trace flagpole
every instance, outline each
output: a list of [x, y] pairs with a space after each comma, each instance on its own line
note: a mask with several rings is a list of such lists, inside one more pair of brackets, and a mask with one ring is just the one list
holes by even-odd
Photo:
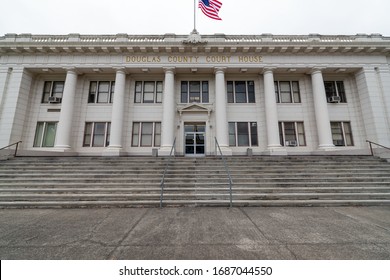
[[194, 0], [194, 31], [192, 31], [196, 33], [197, 32], [196, 29], [196, 0]]

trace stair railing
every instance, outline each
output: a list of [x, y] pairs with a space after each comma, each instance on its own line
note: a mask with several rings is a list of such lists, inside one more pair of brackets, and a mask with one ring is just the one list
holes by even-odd
[[18, 147], [21, 142], [22, 144], [22, 141], [18, 141], [18, 142], [13, 143], [4, 147], [0, 148], [0, 150], [4, 150], [10, 147], [15, 146], [14, 158], [15, 157], [17, 156]]
[[218, 150], [220, 155], [220, 156], [224, 164], [225, 169], [228, 176], [229, 189], [230, 199], [230, 207], [232, 207], [232, 188], [233, 182], [230, 171], [227, 164], [225, 157], [222, 152], [219, 144], [216, 137], [215, 138], [216, 154], [218, 157]]
[[369, 140], [366, 140], [367, 143], [369, 143], [371, 154], [373, 157], [374, 155], [374, 153], [372, 145], [375, 145], [385, 149], [390, 150], [390, 148], [377, 143], [373, 142]]
[[175, 148], [176, 138], [177, 137], [175, 137], [170, 153], [168, 160], [168, 162], [166, 163], [164, 171], [162, 177], [160, 185], [161, 189], [160, 200], [160, 208], [162, 208], [163, 200], [163, 196], [165, 184], [165, 178], [167, 171], [172, 159], [175, 155], [173, 152]]

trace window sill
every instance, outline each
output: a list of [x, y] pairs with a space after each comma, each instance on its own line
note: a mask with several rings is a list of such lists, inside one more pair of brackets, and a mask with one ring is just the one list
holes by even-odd
[[278, 105], [282, 105], [293, 106], [291, 105], [300, 106], [304, 104], [302, 103], [275, 103]]
[[135, 106], [158, 106], [156, 105], [160, 106], [164, 103], [131, 103]]

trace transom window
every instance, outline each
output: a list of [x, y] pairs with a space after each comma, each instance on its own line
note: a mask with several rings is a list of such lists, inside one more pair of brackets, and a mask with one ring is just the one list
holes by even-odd
[[299, 82], [297, 81], [275, 81], [275, 86], [276, 102], [279, 103], [301, 103], [300, 93], [299, 86]]
[[162, 81], [136, 81], [135, 85], [135, 89], [134, 102], [137, 103], [161, 103], [162, 101], [163, 85]]
[[353, 140], [351, 127], [350, 122], [331, 122], [331, 127], [333, 143], [336, 146], [353, 146]]
[[228, 81], [227, 84], [227, 91], [228, 103], [255, 103], [255, 96], [254, 81]]
[[257, 126], [257, 122], [229, 122], [229, 146], [258, 146]]
[[63, 94], [64, 86], [64, 81], [45, 81], [44, 86], [42, 98], [42, 103], [61, 103]]
[[324, 83], [327, 100], [328, 103], [336, 103], [340, 102], [341, 103], [345, 103], [347, 102], [345, 90], [343, 81], [325, 81]]
[[111, 123], [109, 122], [87, 122], [85, 126], [83, 147], [107, 147], [109, 146], [110, 138], [110, 131]]
[[57, 126], [57, 122], [38, 122], [37, 125], [35, 134], [33, 147], [54, 147]]
[[115, 87], [115, 82], [113, 81], [91, 81], [90, 84], [89, 92], [88, 103], [111, 103], [113, 102]]
[[133, 124], [132, 139], [132, 146], [135, 147], [159, 147], [161, 142], [161, 122], [134, 122]]
[[209, 86], [208, 81], [182, 81], [181, 84], [181, 103], [209, 103]]
[[280, 144], [283, 146], [289, 146], [293, 147], [298, 146], [306, 146], [305, 134], [304, 127], [304, 123], [302, 122], [279, 122], [279, 124]]

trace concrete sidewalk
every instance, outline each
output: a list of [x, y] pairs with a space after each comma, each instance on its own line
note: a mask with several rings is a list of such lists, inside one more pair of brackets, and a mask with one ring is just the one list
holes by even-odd
[[161, 259], [329, 259], [390, 259], [390, 207], [340, 207], [328, 208], [315, 207], [311, 208], [166, 208], [90, 209], [0, 209], [0, 259]]

